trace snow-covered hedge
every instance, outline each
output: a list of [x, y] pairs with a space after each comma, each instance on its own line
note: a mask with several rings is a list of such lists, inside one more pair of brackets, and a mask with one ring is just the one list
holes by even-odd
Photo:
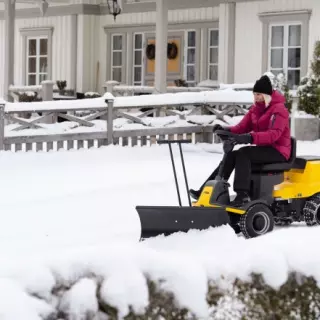
[[319, 227], [306, 228], [302, 226], [274, 232], [259, 238], [247, 240], [237, 236], [230, 227], [222, 227], [201, 232], [194, 231], [187, 234], [177, 234], [167, 238], [154, 239], [138, 243], [124, 242], [98, 247], [82, 247], [76, 250], [66, 249], [56, 255], [52, 253], [42, 254], [36, 258], [29, 255], [20, 261], [4, 260], [0, 266], [0, 291], [2, 295], [0, 302], [1, 319], [30, 320], [49, 319], [95, 320], [102, 319], [167, 319], [233, 319], [282, 319], [320, 319], [320, 290], [318, 284], [320, 277], [319, 267], [320, 253], [311, 243], [316, 243], [319, 236]]
[[[116, 282], [114, 277], [102, 278], [89, 272], [67, 286], [56, 284], [52, 289], [51, 302], [35, 293], [30, 295], [21, 291], [12, 283], [2, 283], [1, 288], [6, 296], [0, 303], [0, 312], [5, 314], [4, 319], [51, 320], [55, 319], [96, 320], [104, 319], [113, 320], [121, 319], [132, 320], [158, 319], [175, 320], [217, 319], [226, 320], [248, 319], [252, 320], [269, 319], [287, 320], [292, 319], [311, 320], [320, 318], [320, 289], [315, 279], [304, 275], [291, 272], [286, 282], [279, 288], [274, 288], [266, 283], [261, 274], [251, 274], [251, 280], [245, 281], [238, 279], [232, 282], [223, 281], [217, 282], [208, 282], [208, 290], [206, 296], [206, 302], [208, 306], [208, 312], [206, 316], [197, 315], [192, 309], [180, 304], [177, 296], [183, 292], [174, 294], [165, 279], [156, 282], [146, 276], [130, 280], [123, 274], [123, 283], [119, 282], [120, 274]], [[147, 290], [140, 292], [134, 286], [139, 282], [145, 282]], [[200, 298], [189, 291], [189, 298], [196, 301]], [[128, 292], [131, 299], [132, 305], [125, 306], [128, 301]], [[7, 306], [1, 304], [8, 303], [7, 298], [11, 300]], [[135, 294], [136, 298], [132, 299]]]

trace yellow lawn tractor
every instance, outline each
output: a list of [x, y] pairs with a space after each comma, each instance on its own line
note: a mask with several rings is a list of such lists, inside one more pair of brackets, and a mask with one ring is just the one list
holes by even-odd
[[147, 238], [159, 235], [169, 235], [176, 232], [186, 232], [192, 229], [201, 230], [228, 224], [234, 229], [236, 233], [242, 233], [247, 238], [257, 237], [273, 230], [274, 225], [285, 226], [295, 222], [304, 222], [309, 226], [320, 225], [320, 157], [314, 156], [306, 156], [296, 157], [296, 140], [291, 138], [292, 146], [291, 155], [288, 162], [259, 165], [252, 165], [251, 184], [250, 196], [252, 201], [240, 207], [234, 207], [230, 205], [229, 183], [222, 178], [223, 167], [228, 153], [232, 151], [236, 144], [233, 133], [219, 129], [216, 133], [223, 143], [224, 155], [216, 179], [206, 183], [198, 200], [192, 203], [188, 196], [189, 206], [182, 206], [171, 144], [178, 142], [187, 192], [189, 190], [181, 144], [192, 142], [188, 140], [159, 140], [159, 144], [168, 144], [170, 152], [179, 203], [179, 206], [136, 206], [141, 224], [141, 238]]

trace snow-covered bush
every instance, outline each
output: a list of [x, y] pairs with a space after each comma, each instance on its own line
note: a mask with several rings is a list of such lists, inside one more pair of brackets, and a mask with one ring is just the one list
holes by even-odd
[[313, 60], [311, 64], [311, 69], [314, 75], [315, 74], [319, 79], [320, 75], [320, 41], [317, 41], [314, 47]]
[[[26, 293], [17, 294], [15, 303], [22, 305], [19, 296], [23, 297], [26, 309], [21, 308], [22, 316], [24, 311], [28, 311], [29, 319], [39, 319], [36, 314], [45, 320], [60, 319], [73, 320], [92, 320], [103, 319], [116, 320], [120, 319], [131, 320], [157, 319], [176, 320], [195, 320], [200, 318], [186, 307], [180, 305], [173, 292], [165, 284], [166, 280], [156, 281], [146, 277], [149, 301], [145, 307], [137, 311], [135, 307], [129, 305], [126, 314], [120, 313], [114, 303], [126, 302], [126, 294], [121, 287], [108, 286], [104, 287], [105, 280], [98, 277], [82, 275], [84, 276], [69, 286], [59, 286], [52, 288], [52, 297], [48, 299], [31, 294], [27, 297]], [[210, 319], [225, 320], [237, 320], [248, 319], [252, 320], [269, 319], [289, 320], [293, 319], [310, 320], [320, 319], [320, 289], [316, 281], [311, 277], [292, 272], [285, 283], [278, 288], [270, 287], [260, 274], [254, 274], [246, 281], [237, 279], [232, 282], [222, 279], [218, 282], [209, 282], [206, 300], [209, 309]], [[8, 315], [13, 314], [14, 310], [7, 309]], [[139, 296], [142, 292], [135, 292]], [[118, 296], [117, 300], [111, 298]], [[124, 305], [120, 303], [123, 309]]]
[[67, 81], [65, 80], [58, 80], [57, 79], [56, 84], [58, 88], [60, 92], [61, 91], [65, 90], [65, 89], [67, 86]]
[[4, 259], [0, 267], [0, 291], [3, 297], [0, 301], [1, 320], [41, 320], [65, 319], [70, 320], [145, 320], [149, 319], [184, 320], [202, 319], [231, 320], [258, 320], [262, 319], [289, 320], [293, 319], [306, 320], [320, 319], [320, 274], [318, 270], [320, 255], [313, 247], [304, 244], [319, 240], [319, 226], [306, 230], [302, 227], [277, 231], [256, 239], [246, 240], [237, 236], [232, 228], [226, 226], [210, 230], [177, 234], [170, 237], [160, 237], [136, 243], [126, 241], [93, 247], [77, 247], [50, 254], [25, 261], [25, 254], [19, 259]]
[[314, 48], [313, 61], [311, 64], [311, 72], [308, 73], [308, 75], [302, 78], [299, 86], [297, 91], [299, 99], [299, 110], [300, 110], [312, 115], [319, 116], [320, 112], [320, 41], [317, 41]]
[[38, 98], [38, 93], [33, 91], [28, 91], [24, 92], [19, 92], [19, 102], [33, 102], [40, 101], [42, 100], [39, 96]]

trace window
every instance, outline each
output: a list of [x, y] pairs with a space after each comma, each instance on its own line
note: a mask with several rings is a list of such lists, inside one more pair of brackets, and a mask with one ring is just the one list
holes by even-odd
[[269, 70], [275, 75], [282, 73], [285, 75], [289, 88], [294, 89], [299, 85], [301, 74], [301, 48], [302, 44], [301, 31], [301, 24], [290, 24], [270, 25], [269, 52]]
[[217, 29], [211, 29], [209, 30], [208, 45], [208, 79], [216, 81], [218, 81], [218, 63], [219, 43], [219, 30]]
[[195, 85], [196, 79], [196, 31], [187, 31], [186, 38], [187, 36], [186, 47], [186, 51], [185, 74], [186, 82], [190, 85]]
[[143, 64], [144, 57], [143, 56], [143, 46], [144, 38], [142, 33], [137, 33], [135, 34], [134, 35], [134, 39], [133, 66], [133, 85], [143, 85], [144, 81], [143, 76], [144, 71]]
[[112, 42], [111, 57], [112, 61], [111, 66], [112, 66], [111, 71], [111, 76], [112, 80], [114, 80], [120, 82], [122, 81], [122, 71], [123, 63], [122, 59], [123, 55], [123, 35], [114, 35], [116, 34], [112, 35]]
[[26, 76], [27, 81], [27, 85], [39, 85], [43, 81], [48, 79], [48, 38], [44, 37], [31, 38], [27, 37], [27, 55], [26, 60], [27, 58], [26, 64], [27, 70], [26, 69], [27, 78]]
[[42, 81], [47, 80], [51, 80], [52, 76], [52, 41], [53, 27], [41, 27], [39, 28], [24, 28], [20, 29], [20, 33], [22, 37], [22, 46], [23, 50], [22, 55], [22, 82], [26, 85], [40, 85]]
[[307, 74], [309, 62], [308, 56], [309, 40], [309, 23], [311, 14], [311, 10], [297, 10], [295, 11], [287, 11], [275, 13], [269, 12], [260, 13], [259, 17], [262, 23], [262, 73], [270, 71], [276, 74], [283, 72], [285, 76], [290, 89], [296, 89], [300, 82], [300, 79]]

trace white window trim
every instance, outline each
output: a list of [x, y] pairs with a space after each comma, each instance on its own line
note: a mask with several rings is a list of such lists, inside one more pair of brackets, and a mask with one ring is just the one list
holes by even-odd
[[[220, 39], [219, 28], [209, 28], [208, 31], [207, 52], [208, 61], [207, 68], [207, 79], [209, 79], [212, 81], [218, 82], [219, 80], [219, 43], [218, 41], [218, 46], [210, 46], [211, 35], [211, 31], [218, 31], [219, 37]], [[210, 49], [213, 48], [217, 48], [218, 50], [218, 62], [216, 63], [210, 63]], [[215, 80], [211, 80], [210, 77], [210, 67], [211, 65], [215, 66], [215, 64], [218, 68], [218, 72], [217, 79]]]
[[294, 11], [272, 12], [263, 12], [258, 14], [259, 18], [262, 23], [262, 57], [261, 72], [264, 73], [268, 70], [269, 62], [269, 39], [270, 35], [269, 28], [270, 24], [278, 24], [282, 25], [286, 23], [290, 24], [297, 22], [302, 25], [301, 36], [301, 78], [307, 74], [309, 67], [309, 23], [312, 10], [296, 10]]
[[[113, 79], [113, 69], [121, 69], [121, 77], [120, 82], [122, 82], [125, 75], [123, 73], [124, 63], [123, 59], [124, 49], [124, 44], [125, 38], [123, 34], [119, 33], [115, 33], [111, 35], [111, 66], [110, 75], [110, 79]], [[113, 63], [113, 53], [116, 52], [121, 52], [122, 56], [121, 61], [121, 65], [119, 66], [114, 66]], [[113, 46], [114, 45], [113, 38], [117, 36], [121, 36], [122, 38], [122, 49], [117, 49], [115, 50]]]
[[52, 37], [54, 28], [52, 27], [41, 27], [39, 28], [24, 28], [20, 29], [20, 33], [22, 37], [23, 46], [21, 47], [23, 48], [22, 53], [22, 82], [25, 86], [27, 83], [27, 60], [28, 56], [27, 45], [28, 47], [27, 39], [29, 38], [46, 37], [48, 40], [48, 57], [47, 62], [48, 66], [47, 71], [48, 76], [47, 77], [48, 79], [52, 79]]
[[[298, 68], [292, 68], [288, 67], [288, 49], [291, 48], [300, 48], [302, 53], [302, 41], [303, 43], [302, 34], [302, 29], [303, 25], [302, 22], [296, 21], [284, 22], [272, 23], [269, 25], [268, 40], [268, 70], [275, 69], [277, 68], [271, 68], [271, 51], [272, 31], [272, 27], [274, 27], [279, 26], [284, 27], [284, 42], [283, 47], [272, 47], [275, 48], [282, 48], [283, 50], [283, 68], [280, 68], [284, 71], [285, 75], [287, 81], [288, 79], [288, 70], [300, 70], [300, 77], [302, 77], [302, 57], [300, 57], [300, 67]], [[301, 33], [300, 46], [297, 46], [293, 47], [288, 45], [287, 41], [289, 37], [289, 26], [295, 26], [300, 24], [301, 28]]]
[[[133, 44], [132, 46], [133, 50], [132, 69], [132, 81], [133, 85], [139, 85], [143, 86], [145, 83], [145, 76], [144, 78], [145, 70], [145, 49], [144, 51], [145, 43], [145, 33], [139, 32], [134, 32], [133, 35]], [[138, 82], [135, 82], [134, 77], [134, 73], [135, 67], [140, 67], [141, 69], [141, 83], [139, 84], [135, 84]], [[135, 36], [137, 35], [141, 35], [142, 37], [142, 45], [141, 49], [136, 49], [135, 46]], [[135, 57], [135, 52], [137, 51], [141, 51], [142, 57], [141, 61], [141, 65], [135, 65], [135, 61], [134, 63]]]
[[[185, 29], [184, 40], [184, 44], [185, 42], [184, 49], [183, 70], [183, 76], [187, 84], [191, 85], [195, 85], [197, 82], [197, 78], [196, 74], [197, 70], [197, 31], [196, 29], [187, 29], [186, 31]], [[187, 67], [190, 66], [194, 66], [194, 73], [195, 75], [194, 80], [190, 80], [190, 82], [187, 78]], [[188, 33], [191, 32], [195, 32], [195, 42], [196, 40], [195, 46], [188, 46]], [[195, 49], [195, 62], [193, 63], [188, 63], [188, 49]]]
[[[48, 43], [50, 41], [49, 40], [47, 36], [39, 36], [35, 37], [29, 36], [31, 37], [27, 37], [27, 48], [26, 61], [27, 59], [26, 66], [26, 81], [27, 85], [31, 85], [29, 83], [29, 75], [35, 75], [36, 77], [36, 85], [40, 85], [41, 84], [40, 80], [40, 76], [43, 75], [47, 75], [47, 79], [45, 80], [49, 80], [48, 77], [48, 69], [45, 73], [40, 70], [39, 71], [40, 58], [44, 58], [43, 57], [47, 58], [47, 63], [48, 61], [49, 52], [48, 51], [46, 55], [40, 55], [40, 40], [42, 39], [46, 39]], [[36, 55], [34, 56], [30, 56], [29, 53], [29, 41], [32, 40], [36, 40]], [[36, 71], [35, 73], [31, 72], [29, 72], [29, 59], [32, 58], [36, 58]]]

